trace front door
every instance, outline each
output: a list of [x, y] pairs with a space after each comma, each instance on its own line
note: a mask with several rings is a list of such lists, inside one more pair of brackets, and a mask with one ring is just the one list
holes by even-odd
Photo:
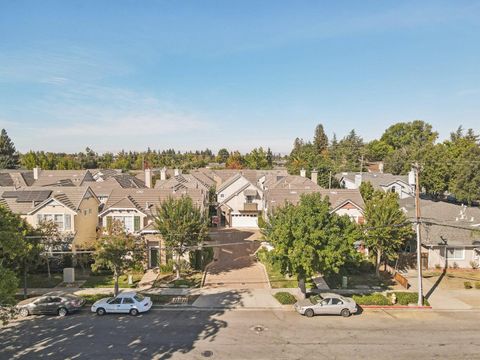
[[154, 268], [158, 267], [159, 263], [159, 249], [157, 248], [150, 248], [150, 268]]

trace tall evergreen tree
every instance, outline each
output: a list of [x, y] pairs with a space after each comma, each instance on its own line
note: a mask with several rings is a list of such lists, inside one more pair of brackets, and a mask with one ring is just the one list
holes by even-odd
[[328, 143], [328, 138], [324, 131], [324, 129], [322, 124], [318, 124], [315, 130], [314, 138], [313, 143], [314, 143], [315, 149], [318, 153], [323, 153], [326, 149], [327, 151]]
[[0, 169], [14, 169], [18, 167], [19, 163], [19, 156], [12, 141], [8, 135], [5, 129], [2, 129], [0, 135]]

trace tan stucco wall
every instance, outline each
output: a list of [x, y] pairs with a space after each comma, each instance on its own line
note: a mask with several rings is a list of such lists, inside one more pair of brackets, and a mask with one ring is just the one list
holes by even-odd
[[74, 245], [77, 247], [89, 247], [94, 246], [97, 235], [96, 229], [98, 224], [98, 209], [99, 203], [97, 199], [93, 197], [83, 200], [80, 205], [78, 213], [76, 217], [75, 226], [76, 235], [74, 241]]
[[[452, 267], [455, 262], [459, 268], [471, 268], [470, 261], [480, 262], [480, 260], [472, 248], [465, 248], [464, 259], [448, 259], [447, 264], [448, 267]], [[436, 265], [440, 265], [443, 269], [446, 263], [446, 260], [444, 256], [444, 250], [440, 247], [435, 247], [433, 248], [429, 248], [428, 254], [428, 267], [433, 269]]]

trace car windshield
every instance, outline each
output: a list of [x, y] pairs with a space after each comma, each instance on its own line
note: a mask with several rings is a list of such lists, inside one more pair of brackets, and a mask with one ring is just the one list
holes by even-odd
[[310, 300], [313, 305], [315, 305], [319, 303], [322, 299], [319, 295], [313, 295], [315, 296], [310, 296], [309, 300]]
[[134, 297], [134, 299], [138, 302], [140, 302], [144, 300], [146, 298], [141, 294], [136, 294]]

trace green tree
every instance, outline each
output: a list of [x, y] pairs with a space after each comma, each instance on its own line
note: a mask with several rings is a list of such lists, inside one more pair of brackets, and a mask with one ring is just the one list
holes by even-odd
[[239, 151], [235, 151], [231, 153], [230, 152], [229, 156], [226, 161], [226, 168], [231, 169], [243, 169], [244, 167], [245, 160], [243, 156], [241, 155]]
[[331, 145], [331, 153], [330, 155], [335, 162], [335, 172], [344, 171], [361, 171], [361, 162], [362, 156], [364, 152], [364, 146], [363, 139], [356, 134], [355, 130], [352, 129], [348, 135], [343, 138], [338, 142], [336, 146]]
[[220, 163], [226, 163], [227, 159], [228, 159], [230, 154], [226, 148], [223, 148], [219, 150], [217, 156], [217, 161]]
[[96, 271], [103, 268], [108, 268], [113, 272], [114, 284], [114, 295], [117, 296], [119, 291], [119, 277], [129, 271], [141, 268], [145, 257], [145, 252], [141, 245], [141, 240], [137, 240], [134, 236], [125, 232], [123, 224], [118, 221], [114, 221], [108, 230], [108, 232], [100, 237], [95, 244], [94, 262], [91, 268]]
[[305, 279], [320, 273], [326, 275], [339, 272], [345, 264], [357, 258], [358, 254], [354, 248], [354, 242], [362, 238], [357, 224], [351, 221], [348, 216], [340, 216], [330, 211], [328, 198], [323, 199], [319, 193], [302, 195], [299, 204], [295, 206], [288, 203], [274, 212], [269, 218], [262, 230], [267, 241], [273, 245], [273, 260], [279, 263], [282, 274], [296, 275], [299, 281], [299, 287], [305, 293]]
[[2, 129], [0, 133], [0, 169], [16, 169], [19, 165], [19, 156], [12, 141], [8, 135], [5, 129]]
[[323, 125], [319, 123], [315, 129], [315, 130], [313, 142], [316, 152], [320, 154], [323, 153], [327, 150], [329, 142], [328, 143], [328, 138], [324, 131]]
[[261, 146], [260, 148], [256, 149], [258, 148], [253, 149], [250, 153], [246, 154], [244, 158], [246, 167], [249, 169], [268, 169], [269, 167], [268, 159], [267, 158], [267, 154]]
[[369, 201], [373, 197], [374, 191], [373, 185], [368, 181], [363, 181], [360, 186], [359, 189], [360, 192], [364, 201]]
[[17, 290], [18, 284], [18, 280], [14, 272], [10, 270], [5, 268], [0, 264], [0, 321], [3, 325], [7, 324], [9, 320], [13, 318], [15, 314], [14, 308], [13, 307], [15, 303], [15, 294]]
[[186, 252], [188, 252], [191, 247], [199, 245], [208, 238], [208, 220], [203, 211], [193, 204], [192, 198], [183, 195], [181, 198], [177, 199], [170, 198], [162, 203], [156, 210], [155, 223], [157, 229], [165, 242], [166, 247], [175, 255], [175, 259], [176, 279], [180, 278], [181, 259]]
[[388, 157], [394, 150], [392, 146], [388, 144], [384, 141], [375, 139], [366, 144], [365, 149], [365, 156], [368, 161], [381, 161]]
[[384, 192], [378, 189], [366, 203], [364, 214], [365, 220], [364, 228], [365, 232], [365, 246], [370, 250], [374, 252], [376, 256], [376, 273], [379, 277], [380, 266], [382, 262], [396, 259], [398, 252], [407, 240], [411, 239], [414, 235], [411, 223], [408, 222], [406, 216], [399, 206], [397, 194], [389, 192]]
[[457, 201], [464, 202], [470, 205], [476, 202], [480, 201], [480, 147], [477, 146], [471, 149], [470, 153], [464, 154], [461, 158], [456, 159], [456, 163], [453, 166], [453, 170], [452, 172], [454, 175], [450, 185], [450, 189]]
[[448, 148], [445, 144], [440, 143], [427, 147], [421, 165], [420, 183], [420, 187], [425, 190], [425, 193], [436, 198], [443, 197], [445, 193], [449, 188], [450, 180], [452, 175], [451, 168], [451, 160]]
[[59, 231], [57, 224], [52, 221], [41, 221], [36, 229], [39, 233], [40, 237], [40, 242], [44, 249], [44, 255], [45, 261], [47, 268], [48, 277], [51, 278], [50, 263], [51, 253], [56, 250], [59, 251], [63, 250], [65, 247], [71, 245], [73, 239], [71, 235], [66, 235]]
[[23, 274], [24, 296], [27, 297], [27, 274], [30, 268], [34, 267], [39, 263], [42, 250], [39, 240], [38, 233], [23, 219], [19, 216], [13, 213], [8, 209], [0, 205], [0, 266], [13, 271]]

